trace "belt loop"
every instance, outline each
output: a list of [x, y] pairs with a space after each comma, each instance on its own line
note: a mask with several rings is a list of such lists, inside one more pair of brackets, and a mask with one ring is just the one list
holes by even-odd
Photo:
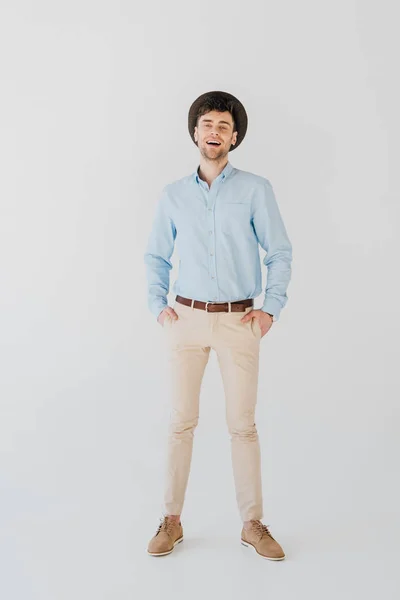
[[191, 305], [192, 311], [194, 308], [194, 298], [193, 300], [192, 298]]
[[228, 311], [229, 312], [231, 312], [231, 302], [228, 302], [228, 308], [229, 306]]

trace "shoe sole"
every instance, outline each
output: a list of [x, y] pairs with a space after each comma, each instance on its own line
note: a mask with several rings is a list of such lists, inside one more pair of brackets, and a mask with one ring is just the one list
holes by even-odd
[[175, 546], [183, 541], [183, 535], [182, 537], [175, 541], [174, 545], [172, 549], [166, 552], [160, 553], [152, 553], [148, 551], [146, 552], [151, 556], [155, 556], [155, 557], [168, 555], [174, 551]]
[[246, 547], [250, 547], [254, 549], [257, 554], [261, 557], [266, 559], [271, 560], [277, 561], [282, 560], [285, 558], [285, 555], [281, 557], [270, 557], [260, 554], [257, 550], [253, 544], [246, 542], [242, 539], [241, 540], [241, 544]]

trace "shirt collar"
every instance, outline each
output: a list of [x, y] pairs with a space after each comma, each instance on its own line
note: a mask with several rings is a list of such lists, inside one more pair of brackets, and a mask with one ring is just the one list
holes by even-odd
[[[228, 161], [227, 165], [226, 165], [222, 171], [215, 180], [217, 181], [221, 180], [222, 181], [228, 177], [231, 172], [232, 172], [233, 168], [232, 164]], [[194, 181], [200, 184], [204, 184], [205, 182], [199, 178], [198, 172], [199, 168], [199, 165], [193, 175], [194, 177]]]

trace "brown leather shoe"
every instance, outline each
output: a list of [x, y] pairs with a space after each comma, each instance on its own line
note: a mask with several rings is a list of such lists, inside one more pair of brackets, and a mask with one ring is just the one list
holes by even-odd
[[165, 515], [159, 526], [156, 533], [149, 543], [147, 551], [151, 556], [163, 556], [171, 553], [174, 549], [175, 545], [183, 541], [183, 529], [181, 523], [177, 523], [176, 520], [172, 519], [168, 516]]
[[241, 536], [241, 543], [247, 547], [252, 546], [261, 557], [272, 560], [282, 560], [285, 558], [285, 554], [282, 548], [276, 540], [272, 536], [268, 529], [268, 527], [258, 520], [251, 520], [252, 527], [247, 530], [243, 525]]

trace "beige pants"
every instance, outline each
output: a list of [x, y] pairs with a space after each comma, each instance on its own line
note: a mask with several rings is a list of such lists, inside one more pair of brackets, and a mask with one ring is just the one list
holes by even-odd
[[260, 449], [258, 435], [255, 423], [255, 410], [257, 398], [259, 359], [261, 331], [257, 320], [251, 319], [247, 324], [240, 321], [246, 313], [254, 309], [250, 306], [241, 312], [223, 312], [213, 313], [181, 304], [175, 301], [173, 307], [180, 319], [176, 320], [166, 318], [163, 326], [167, 344], [170, 381], [171, 417], [168, 435], [166, 482], [164, 501], [166, 514], [181, 515], [191, 466], [194, 431], [198, 423], [200, 388], [211, 347], [216, 353], [223, 382], [226, 405], [226, 418], [231, 440], [231, 454], [237, 503], [242, 521], [263, 518]]

